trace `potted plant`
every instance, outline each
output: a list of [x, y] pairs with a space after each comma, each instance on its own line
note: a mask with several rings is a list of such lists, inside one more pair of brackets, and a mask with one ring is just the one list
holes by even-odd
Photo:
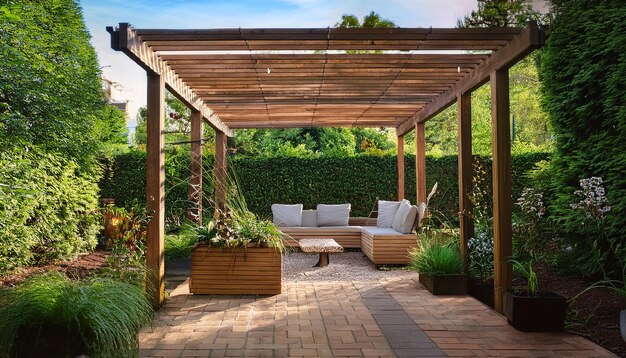
[[282, 293], [282, 253], [284, 249], [281, 233], [272, 222], [260, 219], [254, 214], [246, 210], [233, 210], [227, 205], [224, 210], [218, 210], [217, 220], [205, 226], [198, 226], [191, 231], [195, 234], [199, 242], [192, 250], [192, 270], [190, 284], [190, 292], [196, 294], [265, 294], [270, 295]]
[[477, 228], [475, 236], [470, 238], [468, 242], [468, 294], [492, 308], [494, 307], [494, 294], [493, 271], [494, 267], [493, 260], [493, 236], [489, 230], [481, 229]]
[[504, 295], [503, 302], [504, 313], [508, 320], [509, 324], [521, 331], [541, 332], [544, 331], [562, 331], [564, 327], [564, 323], [567, 307], [567, 298], [553, 292], [543, 291], [539, 291], [537, 276], [533, 269], [531, 260], [527, 267], [517, 261], [512, 260], [514, 268], [524, 276], [527, 280], [527, 288], [525, 291], [507, 290]]
[[419, 272], [419, 282], [427, 288], [433, 295], [459, 295], [467, 293], [467, 275], [463, 274], [463, 266], [458, 247], [458, 240], [453, 240], [446, 242], [442, 240], [435, 239], [423, 238], [418, 248], [410, 251], [411, 267]]

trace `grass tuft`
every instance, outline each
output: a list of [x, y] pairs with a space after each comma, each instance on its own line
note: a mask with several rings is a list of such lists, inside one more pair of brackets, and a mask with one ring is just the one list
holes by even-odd
[[91, 357], [128, 357], [137, 355], [138, 341], [138, 333], [142, 326], [150, 322], [153, 316], [153, 311], [144, 291], [133, 285], [109, 279], [99, 278], [82, 281], [72, 281], [58, 272], [36, 276], [13, 288], [3, 289], [0, 293], [0, 356], [35, 357], [39, 356], [56, 357], [74, 356], [85, 354]]
[[458, 248], [453, 244], [454, 240], [447, 243], [442, 243], [437, 240], [431, 240], [424, 238], [421, 242], [419, 248], [414, 249], [409, 253], [410, 259], [410, 267], [419, 272], [433, 275], [442, 274], [458, 274], [462, 273], [462, 262]]

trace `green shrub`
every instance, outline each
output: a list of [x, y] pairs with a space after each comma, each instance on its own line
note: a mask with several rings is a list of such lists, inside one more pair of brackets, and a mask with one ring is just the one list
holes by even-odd
[[0, 220], [0, 275], [13, 271], [23, 266], [59, 258], [65, 258], [94, 248], [96, 244], [96, 235], [99, 229], [97, 204], [98, 188], [91, 176], [80, 171], [76, 163], [57, 154], [53, 154], [31, 147], [30, 150], [0, 152]]
[[168, 259], [183, 257], [190, 257], [192, 249], [197, 243], [198, 239], [196, 235], [172, 234], [168, 234], [165, 238], [165, 258]]
[[458, 240], [453, 240], [446, 242], [438, 240], [423, 238], [420, 242], [419, 248], [412, 249], [410, 253], [410, 267], [418, 272], [432, 275], [443, 274], [460, 274], [463, 270], [462, 262], [458, 248]]
[[[382, 156], [359, 155], [351, 157], [286, 157], [262, 158], [238, 156], [230, 159], [229, 166], [233, 168], [250, 211], [262, 217], [270, 217], [272, 203], [303, 203], [306, 209], [314, 209], [318, 203], [352, 203], [352, 216], [367, 216], [375, 203], [376, 197], [385, 200], [396, 198], [397, 173], [395, 156], [386, 155]], [[145, 202], [145, 151], [133, 151], [115, 156], [106, 163], [105, 177], [100, 184], [102, 196], [115, 198], [117, 205], [128, 207]], [[431, 209], [440, 212], [451, 221], [457, 220], [458, 205], [457, 156], [440, 157], [427, 157], [427, 188], [438, 182], [438, 192], [431, 201]], [[171, 222], [185, 216], [188, 207], [187, 190], [189, 171], [189, 151], [178, 148], [166, 152], [166, 215]], [[548, 153], [533, 153], [512, 156], [513, 196], [518, 197], [524, 188], [530, 186], [530, 179], [525, 175], [537, 162], [548, 158]], [[405, 155], [405, 196], [413, 202], [415, 197], [415, 160], [413, 155]], [[211, 173], [213, 159], [210, 153], [205, 153], [203, 163], [204, 173]], [[211, 196], [213, 185], [204, 175], [203, 189], [205, 198]], [[490, 175], [491, 162], [489, 158], [478, 157]], [[487, 180], [486, 185], [490, 188], [492, 180]]]
[[117, 281], [105, 279], [94, 279], [87, 281], [72, 281], [58, 273], [51, 273], [34, 277], [14, 288], [6, 288], [0, 292], [0, 356], [33, 356], [62, 357], [86, 354], [92, 357], [121, 357], [136, 356], [138, 343], [138, 331], [152, 319], [153, 312], [145, 293], [141, 288]]
[[[619, 272], [626, 256], [626, 179], [625, 171], [626, 153], [624, 142], [626, 135], [626, 98], [624, 94], [624, 79], [626, 75], [626, 59], [624, 52], [626, 33], [623, 29], [626, 18], [626, 1], [554, 0], [555, 16], [543, 53], [540, 70], [545, 101], [544, 106], [549, 114], [554, 133], [556, 150], [550, 173], [553, 192], [548, 203], [551, 214], [554, 219], [553, 225], [567, 240], [567, 244], [573, 247], [572, 267], [582, 274], [587, 275], [601, 270]], [[588, 226], [584, 225], [585, 217], [569, 206], [580, 199], [573, 193], [579, 189], [579, 180], [591, 177], [602, 177], [606, 191], [606, 197], [612, 209], [605, 217], [607, 244], [588, 236]]]

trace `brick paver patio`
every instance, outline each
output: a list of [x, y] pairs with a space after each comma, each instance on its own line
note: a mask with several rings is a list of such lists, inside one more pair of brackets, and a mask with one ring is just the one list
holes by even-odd
[[308, 282], [287, 282], [283, 284], [283, 294], [271, 297], [237, 296], [195, 296], [189, 294], [187, 281], [176, 288], [159, 314], [154, 327], [146, 327], [140, 335], [140, 356], [145, 357], [427, 357], [455, 356], [502, 357], [614, 357], [611, 353], [581, 337], [564, 333], [522, 333], [510, 327], [504, 318], [469, 296], [433, 296], [417, 282], [417, 274], [402, 272], [376, 281]]

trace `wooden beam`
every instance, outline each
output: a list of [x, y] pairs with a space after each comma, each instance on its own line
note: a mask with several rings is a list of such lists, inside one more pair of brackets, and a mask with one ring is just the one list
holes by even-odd
[[398, 175], [397, 184], [397, 199], [400, 200], [404, 199], [405, 195], [405, 174], [404, 151], [404, 146], [405, 142], [404, 140], [404, 136], [397, 136], [397, 177]]
[[417, 203], [426, 203], [427, 199], [426, 186], [426, 177], [425, 146], [425, 122], [420, 122], [415, 125], [416, 149], [415, 162], [416, 160], [416, 181]]
[[203, 125], [201, 112], [196, 110], [191, 110], [191, 151], [190, 174], [188, 193], [190, 205], [191, 206], [188, 211], [188, 217], [190, 221], [202, 224], [202, 143]]
[[460, 249], [461, 256], [465, 265], [467, 262], [467, 253], [468, 241], [474, 234], [472, 215], [472, 203], [470, 199], [470, 195], [472, 191], [472, 141], [471, 118], [471, 92], [461, 94], [457, 97], [458, 109], [458, 178], [459, 200]]
[[539, 29], [536, 23], [532, 22], [507, 44], [492, 55], [482, 64], [478, 66], [448, 90], [436, 97], [433, 101], [417, 112], [410, 118], [398, 127], [398, 133], [402, 135], [411, 130], [416, 123], [428, 120], [442, 111], [454, 102], [459, 94], [470, 92], [487, 82], [492, 72], [502, 69], [507, 69], [516, 63], [534, 50], [542, 46], [545, 42], [545, 35], [543, 29]]
[[119, 29], [114, 31], [112, 27], [107, 27], [107, 31], [111, 34], [112, 39], [111, 43], [114, 50], [121, 51], [149, 72], [160, 75], [164, 78], [165, 85], [169, 91], [189, 107], [201, 112], [204, 119], [215, 129], [223, 132], [232, 137], [235, 133], [223, 123], [194, 91], [149, 47], [145, 43], [127, 23], [119, 23]]
[[218, 209], [223, 210], [225, 206], [227, 189], [227, 164], [226, 149], [227, 136], [223, 133], [218, 131], [216, 132], [215, 147], [214, 173], [215, 181], [215, 216], [217, 219]]
[[146, 180], [147, 207], [152, 213], [152, 218], [148, 224], [147, 231], [147, 243], [146, 264], [148, 268], [147, 283], [148, 292], [152, 294], [153, 304], [158, 305], [163, 303], [165, 297], [164, 282], [164, 260], [165, 194], [164, 131], [164, 97], [165, 85], [163, 76], [148, 71], [147, 78], [147, 147]]
[[492, 73], [490, 78], [492, 105], [492, 131], [493, 165], [492, 171], [493, 179], [493, 221], [494, 243], [494, 308], [498, 313], [503, 313], [503, 293], [512, 286], [512, 267], [510, 260], [512, 253], [512, 232], [511, 161], [510, 132], [509, 87], [508, 70], [502, 69]]

